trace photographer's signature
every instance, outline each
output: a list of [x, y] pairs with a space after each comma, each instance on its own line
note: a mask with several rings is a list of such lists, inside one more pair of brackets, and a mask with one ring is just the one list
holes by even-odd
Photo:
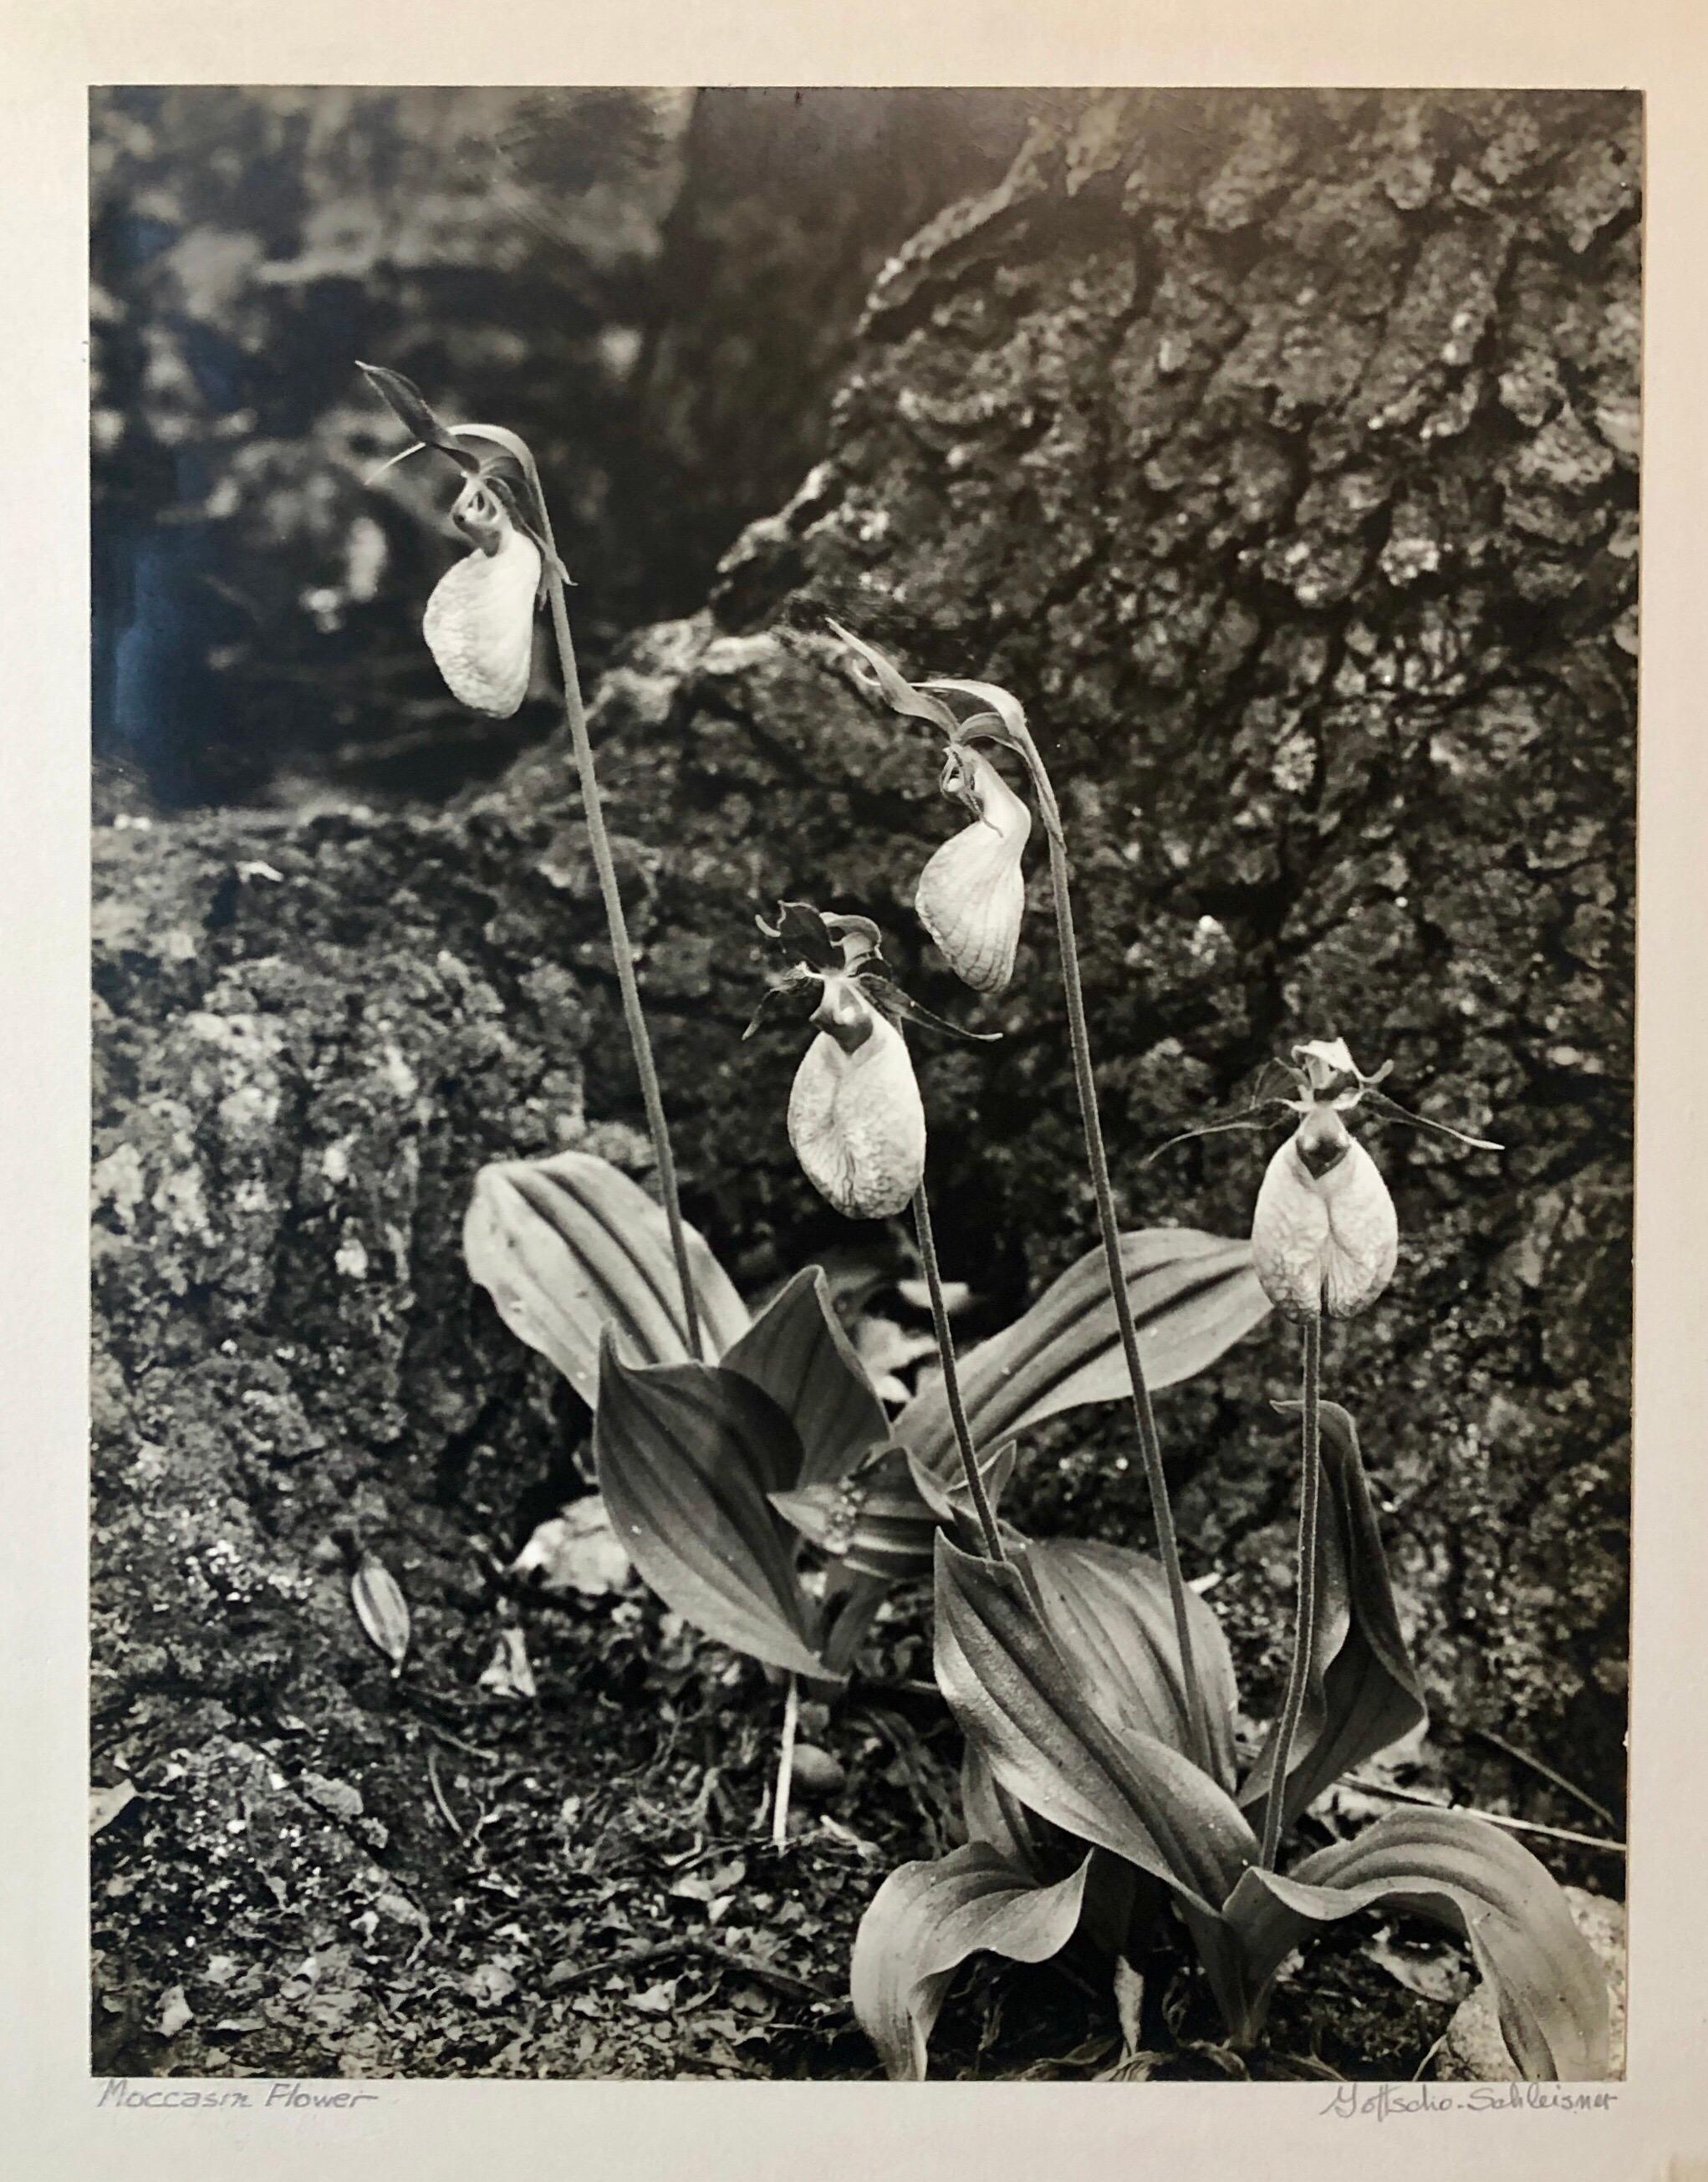
[[1529, 2111], [1608, 2112], [1617, 2102], [1618, 2086], [1504, 2083], [1485, 2083], [1447, 2086], [1427, 2084], [1361, 2085], [1348, 2083], [1337, 2091], [1321, 2111], [1323, 2116], [1345, 2120], [1360, 2119], [1384, 2120], [1417, 2114]]

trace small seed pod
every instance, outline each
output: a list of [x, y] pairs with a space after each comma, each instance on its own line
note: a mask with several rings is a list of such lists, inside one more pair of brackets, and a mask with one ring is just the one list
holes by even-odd
[[477, 712], [501, 719], [515, 714], [526, 694], [532, 665], [534, 616], [542, 567], [541, 551], [492, 491], [477, 479], [469, 480], [452, 512], [453, 520], [471, 542], [471, 551], [443, 575], [429, 600], [423, 631], [445, 681], [457, 699]]
[[981, 994], [1000, 992], [1012, 977], [1025, 897], [1022, 858], [1031, 829], [1030, 811], [985, 757], [970, 747], [956, 745], [949, 751], [942, 778], [943, 792], [963, 802], [974, 815], [973, 822], [940, 847], [928, 862], [918, 884], [915, 906], [922, 922], [960, 979]]
[[1289, 1319], [1355, 1316], [1378, 1299], [1394, 1273], [1398, 1249], [1397, 1219], [1388, 1187], [1367, 1152], [1350, 1135], [1333, 1105], [1312, 1105], [1269, 1162], [1258, 1196], [1252, 1227], [1253, 1264], [1260, 1285], [1273, 1306]]
[[907, 1047], [900, 1032], [846, 977], [827, 976], [824, 997], [812, 1019], [821, 1029], [801, 1062], [791, 1091], [787, 1121], [790, 1140], [808, 1179], [839, 1212], [853, 1218], [888, 1217], [904, 1210], [923, 1180], [927, 1140], [923, 1104]]

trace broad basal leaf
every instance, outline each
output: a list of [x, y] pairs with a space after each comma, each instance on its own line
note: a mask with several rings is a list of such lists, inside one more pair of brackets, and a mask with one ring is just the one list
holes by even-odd
[[1063, 1947], [1078, 1923], [1090, 1858], [1056, 1885], [1041, 1888], [986, 1844], [973, 1841], [935, 1861], [904, 1864], [887, 1877], [861, 1920], [851, 1961], [851, 1996], [854, 2011], [892, 2080], [922, 2080], [926, 2072], [928, 2040], [956, 1971], [970, 1955], [984, 1950], [1029, 1963], [1044, 1961]]
[[[590, 1404], [594, 1400], [601, 1336], [607, 1326], [616, 1332], [630, 1361], [646, 1364], [690, 1361], [680, 1291], [664, 1212], [639, 1186], [602, 1158], [568, 1151], [548, 1160], [496, 1162], [480, 1171], [463, 1227], [464, 1253], [470, 1275], [489, 1292], [510, 1331], [551, 1359]], [[686, 1232], [707, 1359], [715, 1359], [748, 1328], [749, 1313], [703, 1239], [691, 1227]]]
[[608, 1330], [602, 1348], [593, 1437], [599, 1481], [616, 1535], [650, 1587], [696, 1627], [738, 1650], [783, 1669], [824, 1676], [813, 1611], [795, 1576], [790, 1550], [767, 1497], [800, 1466], [799, 1446], [789, 1422], [769, 1397], [739, 1375], [696, 1363], [644, 1368], [624, 1363]]
[[[1040, 1886], [1051, 1885], [1075, 1870], [1084, 1858], [1084, 1845], [1028, 1809], [998, 1783], [976, 1745], [964, 1744], [961, 1776], [962, 1807], [969, 1840], [988, 1845]], [[1161, 1915], [1167, 1897], [1160, 1883], [1104, 1848], [1092, 1848], [1086, 1875], [1080, 1922], [1081, 1933], [1106, 1952], [1119, 1955], [1130, 1942], [1135, 1923], [1149, 1930]]]
[[[1306, 1701], [1289, 1769], [1285, 1814], [1288, 1824], [1350, 1768], [1405, 1736], [1428, 1716], [1421, 1686], [1402, 1634], [1353, 1421], [1345, 1408], [1326, 1402], [1321, 1407], [1320, 1446], [1323, 1481], [1317, 1551], [1317, 1610]], [[1239, 1794], [1247, 1812], [1257, 1811], [1265, 1800], [1276, 1757], [1273, 1734]], [[1276, 1405], [1296, 1415], [1298, 1403]]]
[[[1090, 1697], [1113, 1723], [1127, 1723], [1190, 1755], [1190, 1716], [1167, 1578], [1160, 1564], [1135, 1551], [1095, 1542], [1062, 1539], [1033, 1542], [1024, 1557], [1049, 1633], [1078, 1670]], [[1187, 1609], [1197, 1674], [1205, 1696], [1214, 1774], [1223, 1787], [1232, 1790], [1236, 1778], [1233, 1726], [1237, 1696], [1233, 1663], [1219, 1620], [1206, 1602], [1189, 1589]]]
[[1461, 1813], [1411, 1809], [1380, 1819], [1350, 1842], [1334, 1845], [1307, 1858], [1289, 1877], [1250, 1869], [1226, 1906], [1226, 1920], [1240, 1936], [1254, 1987], [1261, 1997], [1285, 1955], [1317, 1926], [1378, 1904], [1423, 1916], [1462, 1934], [1497, 1999], [1504, 2035], [1517, 2065], [1530, 2080], [1594, 2080], [1608, 2071], [1609, 2002], [1605, 1978], [1560, 1889], [1546, 1869], [1509, 1834]]
[[[1012, 1326], [969, 1352], [959, 1366], [962, 1386], [975, 1441], [987, 1446], [1078, 1404], [1125, 1398], [1130, 1389], [1101, 1249], [1079, 1260]], [[1124, 1234], [1121, 1250], [1142, 1360], [1152, 1390], [1170, 1387], [1205, 1369], [1267, 1315], [1270, 1307], [1250, 1269], [1249, 1245], [1185, 1229], [1150, 1229]], [[946, 1477], [955, 1459], [953, 1432], [940, 1377], [923, 1387], [896, 1421], [895, 1435]]]
[[741, 1373], [773, 1398], [795, 1426], [805, 1455], [797, 1484], [808, 1487], [843, 1479], [862, 1454], [887, 1438], [889, 1428], [884, 1411], [831, 1306], [824, 1274], [814, 1265], [796, 1276], [722, 1357], [724, 1368]]
[[962, 1552], [940, 1533], [937, 1544], [935, 1670], [939, 1685], [968, 1739], [977, 1744], [999, 1783], [1027, 1808], [1086, 1841], [1106, 1847], [1168, 1884], [1184, 1899], [1208, 1909], [1223, 1902], [1257, 1848], [1250, 1830], [1227, 1791], [1165, 1742], [1132, 1725], [1113, 1724], [1091, 1694], [1085, 1669], [1070, 1661], [1045, 1631], [1022, 1571], [1024, 1547], [1002, 1565]]
[[1040, 1882], [1056, 1875], [1050, 1865], [1060, 1863], [1062, 1845], [1068, 1838], [1032, 1813], [998, 1782], [980, 1748], [969, 1739], [963, 1747], [960, 1780], [962, 1814], [969, 1841], [987, 1844], [1010, 1863]]

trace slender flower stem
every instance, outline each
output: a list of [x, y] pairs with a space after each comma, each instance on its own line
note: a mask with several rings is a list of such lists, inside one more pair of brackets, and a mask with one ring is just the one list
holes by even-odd
[[563, 686], [564, 702], [593, 855], [617, 970], [624, 1012], [640, 1083], [675, 1265], [681, 1288], [688, 1352], [697, 1361], [702, 1355], [698, 1306], [680, 1208], [674, 1155], [635, 970], [633, 950], [627, 928], [588, 730], [562, 576], [538, 474], [530, 461], [530, 479], [546, 545], [546, 580]]
[[1025, 753], [1044, 810], [1073, 1061], [1109, 1285], [1132, 1393], [1133, 1406], [1161, 1557], [1168, 1585], [1195, 1762], [1206, 1771], [1213, 1771], [1204, 1697], [1195, 1664], [1184, 1582], [1153, 1409], [1141, 1359], [1121, 1254], [1119, 1229], [1098, 1108], [1072, 908], [1068, 867], [1057, 809], [1040, 756], [1032, 749]]
[[780, 1849], [786, 1846], [799, 1704], [798, 1681], [792, 1671], [789, 1675], [773, 1809], [772, 1844]]
[[943, 1369], [946, 1394], [968, 1491], [983, 1532], [988, 1558], [1001, 1562], [1007, 1559], [983, 1481], [961, 1391], [948, 1316], [944, 1298], [926, 1188], [923, 1178], [912, 1202], [922, 1262], [926, 1277], [936, 1342]]
[[1317, 1543], [1322, 1470], [1319, 1445], [1321, 1318], [1313, 1315], [1303, 1321], [1302, 1481], [1300, 1521], [1296, 1625], [1293, 1653], [1267, 1797], [1261, 1859], [1262, 1869], [1275, 1869], [1284, 1820], [1288, 1771], [1308, 1684], [1316, 1614]]

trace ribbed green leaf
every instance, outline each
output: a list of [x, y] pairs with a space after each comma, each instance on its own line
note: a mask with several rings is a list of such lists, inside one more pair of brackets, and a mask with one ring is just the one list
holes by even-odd
[[973, 1841], [935, 1861], [904, 1864], [888, 1876], [862, 1919], [853, 1952], [851, 1983], [854, 2012], [893, 2080], [923, 2080], [929, 2037], [957, 1968], [973, 1954], [984, 1950], [1027, 1963], [1044, 1961], [1064, 1947], [1079, 1921], [1090, 1856], [1068, 1877], [1043, 1888], [984, 1843]]
[[[1089, 1253], [1059, 1278], [1012, 1326], [970, 1351], [960, 1364], [962, 1386], [975, 1440], [986, 1446], [1076, 1405], [1127, 1398], [1129, 1385], [1101, 1249]], [[1185, 1229], [1149, 1229], [1122, 1237], [1123, 1262], [1142, 1358], [1151, 1389], [1165, 1388], [1201, 1372], [1265, 1317], [1270, 1307], [1250, 1269], [1249, 1244]], [[923, 1387], [895, 1422], [895, 1435], [940, 1475], [947, 1476], [955, 1458], [952, 1428], [940, 1376]]]
[[1577, 1929], [1564, 1895], [1545, 1869], [1509, 1834], [1461, 1813], [1411, 1809], [1382, 1819], [1352, 1841], [1318, 1852], [1287, 1876], [1247, 1870], [1226, 1906], [1226, 1921], [1239, 1935], [1259, 2002], [1285, 1955], [1316, 1927], [1378, 1904], [1442, 1923], [1466, 1938], [1497, 2000], [1504, 2035], [1517, 2065], [1532, 2080], [1593, 2080], [1605, 2077], [1609, 2064], [1609, 2002], [1605, 1980], [1589, 1946]]
[[[595, 1398], [602, 1333], [608, 1326], [618, 1334], [630, 1362], [654, 1364], [692, 1360], [686, 1337], [679, 1285], [664, 1214], [643, 1189], [606, 1160], [587, 1153], [565, 1152], [549, 1160], [494, 1162], [480, 1171], [463, 1227], [464, 1253], [470, 1275], [489, 1292], [510, 1331], [550, 1358], [590, 1405]], [[687, 1230], [706, 1360], [713, 1360], [749, 1326], [749, 1313], [702, 1238]]]
[[[1317, 1607], [1306, 1700], [1289, 1769], [1284, 1819], [1289, 1825], [1336, 1780], [1419, 1725], [1428, 1715], [1422, 1688], [1402, 1634], [1353, 1420], [1343, 1407], [1327, 1402], [1321, 1406], [1320, 1457], [1324, 1483], [1318, 1536]], [[1273, 1732], [1239, 1796], [1243, 1808], [1255, 1812], [1265, 1801], [1276, 1758]], [[1300, 1405], [1290, 1402], [1276, 1406], [1295, 1415]]]
[[1025, 1547], [1001, 1565], [962, 1552], [940, 1534], [937, 1543], [935, 1670], [939, 1685], [968, 1739], [976, 1743], [998, 1782], [1028, 1808], [1088, 1842], [1108, 1848], [1172, 1886], [1183, 1899], [1208, 1909], [1223, 1902], [1257, 1848], [1251, 1830], [1227, 1791], [1162, 1740], [1126, 1724], [1112, 1725], [1090, 1693], [1084, 1668], [1069, 1660], [1046, 1632], [1028, 1588]]
[[[1184, 1753], [1191, 1753], [1190, 1716], [1167, 1578], [1159, 1563], [1135, 1551], [1096, 1542], [1061, 1539], [1034, 1542], [1025, 1556], [1046, 1625], [1058, 1646], [1079, 1671], [1083, 1688], [1113, 1725], [1131, 1725]], [[1214, 1774], [1223, 1787], [1232, 1790], [1237, 1775], [1233, 1725], [1238, 1694], [1232, 1659], [1219, 1620], [1205, 1601], [1189, 1590], [1186, 1603], [1195, 1665], [1205, 1695]]]
[[885, 1411], [834, 1313], [823, 1271], [813, 1265], [797, 1275], [723, 1355], [723, 1367], [746, 1376], [774, 1398], [795, 1426], [805, 1454], [798, 1485], [808, 1487], [843, 1479], [862, 1455], [889, 1437]]
[[767, 1497], [800, 1467], [799, 1443], [788, 1421], [770, 1397], [738, 1374], [698, 1364], [635, 1368], [623, 1361], [608, 1328], [602, 1346], [593, 1438], [598, 1478], [615, 1533], [649, 1586], [695, 1626], [734, 1648], [780, 1668], [823, 1676], [815, 1611], [796, 1577], [790, 1546]]

